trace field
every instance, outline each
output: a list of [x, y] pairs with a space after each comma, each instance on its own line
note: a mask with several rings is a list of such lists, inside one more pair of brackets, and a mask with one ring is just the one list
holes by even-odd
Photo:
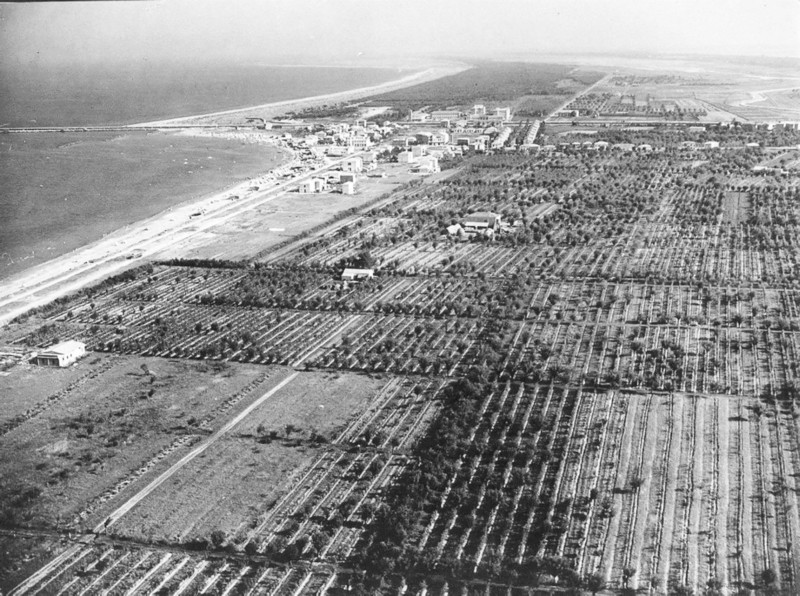
[[0, 205], [5, 215], [0, 250], [0, 277], [5, 277], [100, 239], [103, 235], [187, 201], [218, 192], [258, 173], [264, 172], [286, 160], [286, 153], [277, 147], [244, 143], [220, 138], [195, 137], [165, 133], [84, 133], [63, 133], [10, 134], [0, 137], [0, 185], [4, 190]]
[[[55, 373], [43, 374], [40, 412], [25, 388], [13, 401], [2, 438], [41, 435], [53, 458], [63, 446], [42, 421], [67, 419], [60, 412], [88, 390], [103, 420], [122, 395], [146, 394], [126, 416], [150, 416], [151, 450], [125, 461], [131, 481], [122, 497], [81, 508], [71, 527], [82, 535], [12, 593], [291, 594], [353, 593], [524, 596], [532, 593], [675, 594], [793, 594], [798, 592], [800, 421], [800, 185], [790, 166], [798, 132], [765, 130], [597, 127], [591, 137], [546, 124], [541, 142], [554, 148], [470, 156], [448, 173], [396, 188], [390, 195], [324, 221], [299, 238], [233, 258], [177, 258], [144, 265], [29, 313], [3, 330], [3, 344], [29, 351], [66, 338], [85, 341], [97, 360], [63, 372], [63, 391], [48, 399]], [[213, 405], [189, 396], [190, 382], [167, 401], [159, 368], [181, 366], [229, 383]], [[450, 234], [446, 229], [478, 210], [503, 216], [494, 234]], [[131, 372], [124, 380], [98, 382], [74, 371], [108, 366]], [[357, 283], [341, 280], [343, 267], [374, 267], [376, 276]], [[17, 364], [3, 380], [11, 388], [26, 386], [32, 369]], [[174, 437], [165, 426], [193, 439], [154, 460]], [[598, 149], [595, 140], [649, 146]], [[23, 457], [18, 469], [38, 473], [37, 462]], [[140, 362], [156, 373], [154, 395]], [[695, 142], [719, 141], [721, 150], [700, 149]], [[52, 512], [37, 528], [53, 533]], [[139, 475], [135, 462], [148, 458], [152, 465]], [[5, 523], [10, 530], [26, 527], [24, 519]]]
[[581, 118], [589, 116], [623, 120], [634, 123], [636, 119], [657, 119], [705, 122], [723, 122], [737, 120], [741, 122], [796, 121], [800, 113], [798, 106], [800, 85], [795, 64], [774, 65], [770, 66], [746, 64], [717, 64], [704, 72], [695, 68], [664, 69], [630, 70], [617, 75], [595, 88], [592, 93], [582, 96], [567, 106], [566, 110], [579, 110]]
[[155, 471], [167, 455], [180, 452], [217, 427], [220, 416], [241, 407], [260, 389], [281, 376], [279, 371], [260, 368], [135, 358], [101, 357], [75, 367], [82, 374], [64, 377], [58, 389], [26, 371], [27, 365], [18, 365], [11, 374], [0, 379], [3, 395], [16, 395], [18, 385], [27, 386], [26, 402], [32, 406], [23, 411], [19, 405], [7, 414], [0, 429], [2, 433], [2, 514], [5, 525], [33, 529], [48, 527], [78, 527], [125, 495], [128, 484]]

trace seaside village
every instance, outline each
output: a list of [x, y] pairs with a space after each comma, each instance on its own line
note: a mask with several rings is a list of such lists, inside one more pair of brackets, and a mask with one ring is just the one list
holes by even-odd
[[[468, 112], [456, 110], [412, 111], [404, 122], [387, 121], [381, 122], [359, 119], [354, 122], [318, 122], [301, 126], [295, 121], [287, 121], [271, 128], [291, 128], [293, 132], [281, 133], [281, 142], [304, 158], [305, 165], [338, 163], [318, 176], [301, 181], [296, 190], [301, 194], [336, 192], [347, 195], [356, 194], [360, 182], [366, 178], [382, 178], [387, 176], [385, 164], [397, 164], [411, 175], [428, 175], [440, 172], [442, 164], [461, 157], [470, 152], [482, 153], [503, 150], [533, 150], [541, 148], [534, 143], [540, 124], [538, 120], [528, 124], [522, 144], [510, 143], [512, 133], [515, 129], [510, 108], [501, 106], [488, 111], [485, 105], [476, 105]], [[485, 212], [471, 213], [463, 222], [447, 227], [447, 234], [465, 239], [480, 236], [490, 238], [510, 226], [497, 214]], [[287, 171], [284, 175], [288, 178], [293, 172]]]
[[[396, 163], [405, 165], [409, 173], [423, 175], [434, 174], [441, 171], [441, 164], [470, 152], [484, 152], [503, 148], [512, 133], [511, 108], [501, 107], [488, 111], [484, 105], [475, 105], [469, 113], [456, 110], [412, 111], [404, 122], [357, 120], [353, 123], [343, 122], [318, 123], [294, 128], [294, 133], [282, 133], [282, 140], [292, 150], [305, 152], [320, 164], [324, 160], [340, 162], [339, 168], [320, 177], [303, 181], [298, 188], [299, 193], [314, 193], [335, 191], [350, 195], [356, 192], [359, 181], [365, 177], [382, 177], [387, 174], [379, 169], [379, 164]], [[534, 130], [528, 140], [531, 147], [536, 134]]]

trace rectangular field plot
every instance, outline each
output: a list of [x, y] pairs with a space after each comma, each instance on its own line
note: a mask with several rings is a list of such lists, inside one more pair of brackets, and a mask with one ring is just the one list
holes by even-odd
[[165, 540], [171, 543], [210, 543], [212, 531], [221, 531], [228, 541], [234, 538], [236, 531], [257, 519], [259, 513], [269, 508], [280, 493], [282, 484], [296, 468], [301, 467], [313, 457], [314, 450], [304, 446], [284, 446], [280, 441], [265, 445], [258, 444], [255, 439], [230, 438], [220, 441], [177, 472], [166, 482], [108, 530], [111, 534], [141, 541]]
[[234, 558], [204, 558], [201, 554], [136, 547], [124, 548], [117, 545], [97, 544], [92, 546], [82, 545], [74, 546], [64, 553], [61, 572], [42, 577], [34, 576], [22, 585], [26, 594], [62, 594], [68, 596], [77, 596], [83, 594], [232, 594], [261, 595], [277, 593], [293, 593], [314, 594], [323, 587], [331, 586], [336, 574], [329, 568], [287, 568], [262, 562], [249, 562]]
[[37, 369], [18, 367], [1, 381], [9, 393], [17, 390], [17, 375], [31, 385], [26, 392], [30, 405], [26, 411], [3, 425], [0, 441], [0, 500], [5, 523], [31, 527], [54, 524], [82, 526], [123, 497], [172, 457], [181, 454], [203, 434], [218, 428], [224, 415], [244, 406], [256, 395], [285, 374], [283, 369], [218, 363], [210, 364], [114, 356], [105, 358], [86, 369], [83, 363], [74, 369], [84, 372], [76, 379], [67, 371], [60, 390], [53, 394], [51, 371], [44, 370], [44, 386], [38, 385]]
[[800, 426], [790, 402], [764, 402], [756, 399], [620, 392], [597, 392], [513, 384], [489, 393], [480, 407], [480, 420], [452, 471], [434, 494], [437, 505], [420, 510], [410, 541], [422, 554], [415, 566], [416, 573], [438, 574], [455, 579], [465, 572], [488, 580], [495, 564], [518, 571], [521, 584], [568, 567], [581, 576], [600, 574], [611, 588], [660, 586], [687, 586], [700, 591], [712, 578], [733, 589], [759, 584], [763, 569], [775, 570], [778, 585], [789, 593], [795, 589], [800, 558], [792, 545], [800, 529], [796, 475], [800, 472]]
[[[276, 517], [272, 509], [305, 473], [327, 459], [327, 444], [331, 442], [374, 440], [380, 435], [380, 426], [370, 426], [370, 422], [392, 415], [392, 410], [401, 407], [423, 414], [422, 408], [414, 408], [413, 383], [404, 389], [403, 383], [383, 388], [387, 383], [363, 375], [332, 373], [301, 373], [255, 409], [226, 436], [179, 469], [144, 501], [140, 503], [109, 529], [115, 534], [141, 540], [163, 540], [176, 543], [208, 542], [213, 531], [223, 532], [227, 542], [242, 543], [251, 529], [262, 526], [266, 517]], [[400, 402], [404, 390], [413, 399], [407, 403]], [[393, 437], [383, 434], [379, 440], [387, 442]], [[364, 414], [372, 411], [373, 406], [378, 410], [366, 419]], [[345, 473], [337, 467], [328, 473]]]

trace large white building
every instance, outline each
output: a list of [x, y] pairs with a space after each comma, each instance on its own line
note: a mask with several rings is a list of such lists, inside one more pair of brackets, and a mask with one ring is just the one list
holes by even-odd
[[45, 351], [34, 354], [31, 360], [32, 363], [42, 366], [67, 367], [75, 362], [86, 354], [86, 348], [84, 343], [73, 340], [59, 343], [52, 346]]

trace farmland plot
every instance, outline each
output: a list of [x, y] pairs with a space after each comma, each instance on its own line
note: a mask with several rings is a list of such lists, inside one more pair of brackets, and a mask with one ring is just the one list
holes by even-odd
[[[179, 452], [189, 446], [205, 428], [214, 428], [221, 413], [247, 402], [257, 388], [281, 375], [274, 369], [226, 365], [213, 367], [203, 364], [134, 358], [114, 357], [94, 366], [95, 374], [84, 380], [78, 388], [66, 392], [75, 381], [67, 384], [57, 398], [29, 395], [34, 407], [12, 427], [8, 426], [1, 443], [3, 511], [6, 521], [23, 526], [36, 527], [53, 523], [83, 524], [85, 514], [107, 508], [130, 483], [159, 465], [166, 453]], [[16, 380], [10, 375], [2, 380], [13, 389]], [[26, 377], [23, 369], [14, 372]]]
[[[456, 580], [460, 575], [484, 580], [524, 584], [546, 574], [568, 582], [574, 574], [602, 576], [611, 587], [686, 586], [698, 591], [711, 580], [742, 588], [759, 584], [764, 568], [776, 571], [776, 584], [789, 592], [795, 588], [798, 557], [788, 546], [798, 525], [795, 490], [771, 491], [770, 486], [792, 484], [798, 446], [797, 427], [789, 404], [777, 402], [765, 410], [760, 400], [685, 394], [580, 391], [514, 384], [498, 388], [487, 396], [477, 426], [451, 474], [432, 495], [438, 506], [410, 519], [410, 542], [421, 554], [405, 567], [409, 582], [434, 572]], [[382, 552], [374, 542], [366, 550], [379, 558]], [[783, 452], [773, 451], [779, 437]]]
[[[800, 473], [797, 415], [800, 333], [800, 206], [795, 178], [751, 169], [765, 160], [759, 151], [733, 149], [700, 154], [680, 147], [675, 131], [597, 131], [662, 144], [664, 151], [597, 151], [566, 143], [551, 153], [477, 156], [438, 184], [412, 186], [367, 211], [322, 227], [308, 238], [250, 262], [176, 261], [143, 268], [42, 309], [14, 332], [28, 346], [45, 346], [56, 337], [86, 340], [105, 363], [148, 355], [150, 363], [198, 360], [205, 367], [226, 367], [226, 361], [292, 365], [291, 381], [231, 427], [223, 423], [282, 376], [236, 389], [180, 431], [192, 444], [166, 443], [146, 460], [151, 479], [188, 451], [199, 454], [97, 533], [146, 543], [140, 547], [75, 546], [24, 586], [28, 592], [88, 593], [99, 586], [123, 592], [306, 594], [340, 590], [425, 594], [527, 594], [530, 585], [572, 587], [592, 577], [617, 594], [626, 589], [663, 593], [711, 588], [798, 591], [796, 474]], [[474, 211], [494, 211], [508, 224], [489, 237], [451, 237], [444, 229]], [[47, 413], [67, 403], [93, 379], [71, 374], [72, 389], [41, 400]], [[354, 266], [376, 268], [375, 278], [357, 284], [341, 282], [341, 269]], [[95, 527], [109, 508], [93, 499], [84, 507], [86, 527]], [[16, 432], [46, 416], [36, 408], [21, 418], [15, 405]]]

